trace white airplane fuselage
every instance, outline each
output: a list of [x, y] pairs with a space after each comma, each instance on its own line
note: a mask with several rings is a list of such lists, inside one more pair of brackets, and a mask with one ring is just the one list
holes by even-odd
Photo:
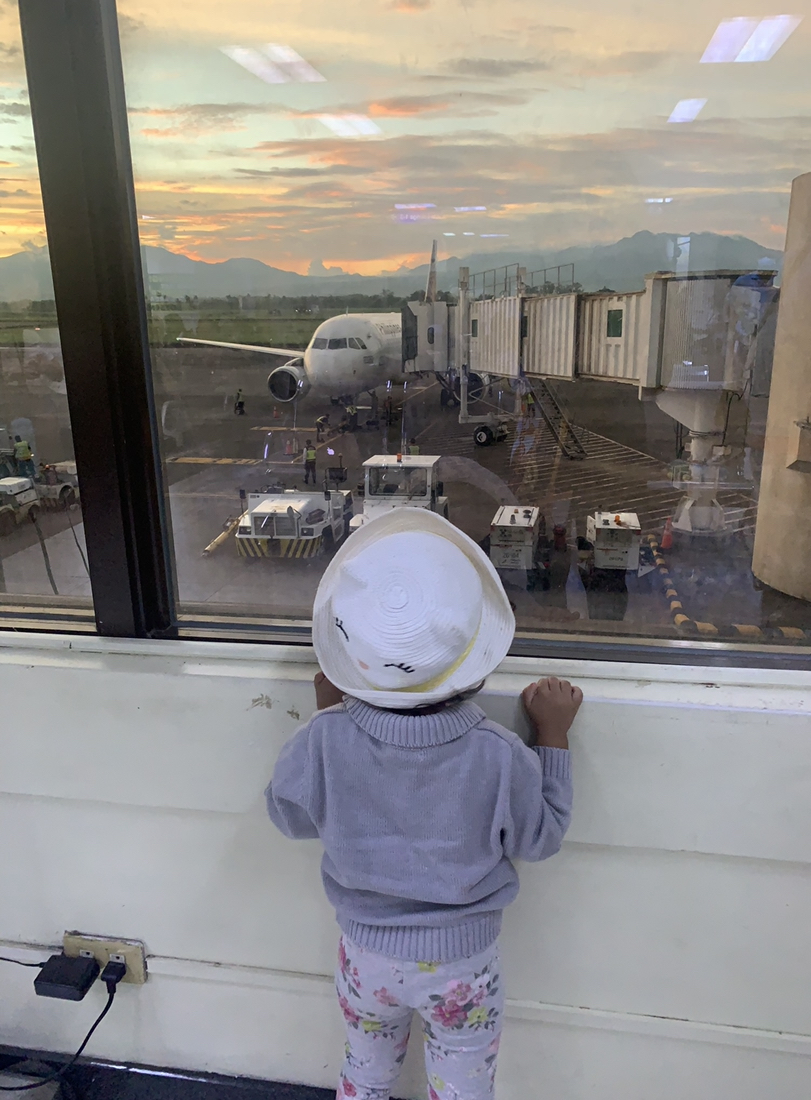
[[389, 381], [402, 380], [402, 324], [400, 313], [376, 314], [347, 313], [326, 320], [317, 328], [303, 356], [303, 365], [308, 386], [329, 397], [353, 395], [373, 389]]

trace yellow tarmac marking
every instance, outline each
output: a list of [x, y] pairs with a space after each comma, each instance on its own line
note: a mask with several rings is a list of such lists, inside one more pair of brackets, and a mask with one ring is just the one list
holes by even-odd
[[183, 457], [172, 458], [168, 460], [169, 463], [178, 464], [213, 465], [260, 465], [265, 464], [264, 460], [258, 459], [211, 458], [193, 457]]

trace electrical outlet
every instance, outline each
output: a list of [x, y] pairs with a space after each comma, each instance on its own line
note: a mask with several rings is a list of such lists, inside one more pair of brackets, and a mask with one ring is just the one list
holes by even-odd
[[74, 931], [65, 933], [63, 937], [63, 951], [69, 957], [94, 957], [103, 971], [108, 961], [117, 961], [125, 963], [127, 970], [122, 982], [133, 984], [143, 984], [147, 979], [146, 957], [145, 946], [141, 941], [125, 940], [92, 935]]

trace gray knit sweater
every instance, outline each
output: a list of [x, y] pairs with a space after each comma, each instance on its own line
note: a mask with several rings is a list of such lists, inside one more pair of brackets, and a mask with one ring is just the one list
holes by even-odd
[[528, 749], [517, 735], [487, 719], [480, 707], [467, 701], [428, 715], [406, 715], [375, 708], [350, 697], [342, 704], [318, 713], [284, 746], [265, 796], [271, 820], [291, 838], [320, 838], [324, 847], [321, 876], [342, 930], [353, 942], [398, 959], [443, 962], [471, 956], [487, 948], [499, 933], [502, 911], [518, 894], [518, 878], [511, 859], [538, 861], [557, 853], [569, 823], [572, 798], [568, 750], [546, 748]]

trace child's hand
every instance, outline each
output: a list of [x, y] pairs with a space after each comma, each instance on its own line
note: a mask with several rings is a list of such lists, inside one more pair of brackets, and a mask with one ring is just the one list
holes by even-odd
[[551, 677], [530, 685], [522, 692], [522, 701], [535, 734], [534, 745], [568, 749], [568, 732], [583, 700], [583, 692], [577, 687], [572, 686], [570, 682]]
[[314, 684], [316, 696], [317, 709], [322, 710], [338, 704], [343, 701], [343, 693], [328, 680], [323, 672], [319, 670], [314, 679]]

